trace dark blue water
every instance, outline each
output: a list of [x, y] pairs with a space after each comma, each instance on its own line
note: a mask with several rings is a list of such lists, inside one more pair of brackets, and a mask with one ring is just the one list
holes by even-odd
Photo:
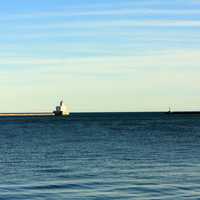
[[66, 199], [75, 200], [96, 200], [137, 199], [142, 200], [159, 199], [200, 199], [200, 116], [192, 116], [170, 115], [159, 113], [118, 113], [114, 114], [72, 114], [68, 119], [51, 117], [43, 118], [12, 118], [0, 118], [0, 200], [62, 200]]

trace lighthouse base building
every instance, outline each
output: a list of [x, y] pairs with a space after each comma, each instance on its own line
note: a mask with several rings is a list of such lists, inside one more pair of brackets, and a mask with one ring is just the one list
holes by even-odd
[[65, 116], [69, 115], [69, 112], [66, 106], [65, 106], [63, 101], [61, 101], [59, 106], [57, 106], [55, 111], [53, 111], [54, 115], [57, 116]]

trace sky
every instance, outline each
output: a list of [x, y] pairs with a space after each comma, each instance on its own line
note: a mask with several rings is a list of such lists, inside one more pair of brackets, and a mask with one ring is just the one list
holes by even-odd
[[26, 0], [9, 0], [1, 2], [0, 8], [0, 112], [14, 112], [51, 111], [62, 98], [72, 112], [94, 112], [165, 111], [170, 107], [174, 110], [200, 110], [200, 17], [200, 0], [103, 0]]

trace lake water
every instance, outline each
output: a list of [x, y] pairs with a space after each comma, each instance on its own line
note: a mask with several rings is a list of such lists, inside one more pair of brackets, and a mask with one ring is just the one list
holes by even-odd
[[93, 114], [73, 114], [67, 119], [57, 117], [30, 117], [24, 118], [4, 117], [0, 118], [0, 200], [62, 200], [66, 199], [75, 200], [111, 200], [125, 199], [150, 200], [159, 200], [200, 199], [200, 115], [193, 116], [175, 115], [169, 115], [161, 113], [114, 113], [102, 114], [95, 113]]

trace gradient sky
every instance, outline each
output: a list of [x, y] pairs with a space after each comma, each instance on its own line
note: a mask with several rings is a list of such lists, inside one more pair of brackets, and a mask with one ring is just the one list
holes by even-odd
[[7, 0], [1, 2], [0, 9], [0, 106], [0, 112], [45, 111], [51, 110], [62, 97], [72, 111], [154, 111], [167, 110], [170, 105], [175, 110], [187, 110], [200, 109], [200, 0], [103, 0]]

